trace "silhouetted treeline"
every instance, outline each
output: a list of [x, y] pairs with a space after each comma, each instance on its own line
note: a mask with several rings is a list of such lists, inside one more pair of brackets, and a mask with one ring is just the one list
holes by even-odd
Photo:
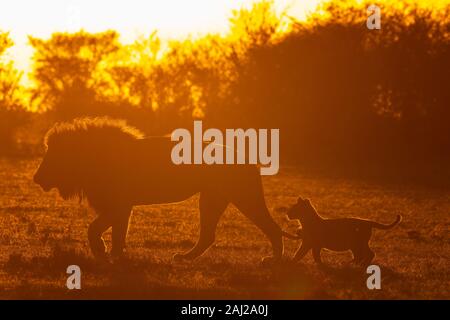
[[[264, 1], [249, 8], [233, 12], [228, 35], [208, 35], [201, 38], [162, 42], [155, 33], [130, 45], [120, 44], [118, 33], [111, 31], [92, 35], [83, 31], [73, 34], [58, 33], [46, 40], [29, 37], [34, 50], [32, 77], [34, 83], [31, 88], [20, 88], [17, 81], [20, 77], [10, 64], [0, 64], [0, 139], [3, 154], [26, 142], [19, 130], [33, 121], [45, 122], [42, 126], [31, 125], [41, 131], [56, 121], [87, 115], [106, 115], [125, 119], [149, 134], [165, 134], [178, 127], [191, 127], [193, 118], [201, 118], [207, 126], [223, 128], [249, 127], [280, 128], [282, 161], [307, 167], [354, 174], [444, 176], [450, 173], [450, 3], [444, 9], [434, 10], [411, 4], [381, 4], [381, 30], [369, 30], [366, 26], [368, 2], [358, 4], [352, 1], [332, 1], [322, 5], [321, 11], [301, 22], [276, 14], [271, 3]], [[11, 44], [6, 34], [0, 34], [0, 54]]]
[[13, 45], [13, 44], [9, 37], [8, 33], [0, 33], [0, 154], [9, 154], [16, 150], [17, 150], [18, 138], [16, 135], [16, 131], [18, 127], [23, 126], [27, 122], [28, 114], [25, 110], [21, 96], [24, 92], [19, 83], [21, 75], [13, 66], [12, 62], [7, 62], [1, 59], [7, 49]]

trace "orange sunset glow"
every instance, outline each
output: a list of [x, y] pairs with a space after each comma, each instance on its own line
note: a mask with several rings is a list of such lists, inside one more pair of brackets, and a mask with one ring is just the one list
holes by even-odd
[[[450, 0], [166, 0], [162, 1], [120, 0], [14, 0], [2, 4], [0, 12], [0, 299], [259, 299], [276, 300], [331, 299], [449, 299], [450, 151]], [[169, 319], [204, 310], [190, 305]], [[280, 318], [263, 308], [274, 319]]]
[[[229, 26], [228, 20], [231, 16], [231, 11], [244, 7], [249, 7], [255, 0], [239, 0], [235, 1], [217, 0], [195, 0], [191, 1], [173, 0], [159, 2], [134, 0], [125, 2], [121, 0], [107, 1], [65, 0], [61, 1], [49, 0], [37, 2], [26, 0], [19, 0], [6, 3], [4, 9], [0, 11], [0, 30], [9, 32], [16, 45], [9, 50], [9, 58], [15, 61], [19, 69], [28, 71], [32, 49], [28, 44], [27, 36], [48, 37], [55, 32], [73, 32], [82, 29], [91, 32], [100, 32], [110, 29], [117, 30], [120, 34], [123, 41], [128, 43], [143, 35], [147, 35], [156, 29], [162, 38], [173, 38], [210, 33], [226, 33]], [[278, 11], [285, 11], [291, 16], [302, 19], [316, 7], [320, 0], [276, 0], [275, 4]]]

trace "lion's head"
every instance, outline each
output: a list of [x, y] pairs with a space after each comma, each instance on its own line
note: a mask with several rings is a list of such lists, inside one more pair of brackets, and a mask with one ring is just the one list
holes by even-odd
[[87, 184], [92, 185], [95, 179], [101, 170], [102, 166], [108, 159], [108, 151], [118, 147], [122, 143], [134, 139], [142, 138], [143, 134], [136, 129], [126, 125], [124, 121], [105, 118], [82, 118], [69, 122], [56, 124], [47, 133], [45, 139], [46, 153], [33, 179], [45, 192], [57, 187], [61, 196], [65, 199], [82, 195]]

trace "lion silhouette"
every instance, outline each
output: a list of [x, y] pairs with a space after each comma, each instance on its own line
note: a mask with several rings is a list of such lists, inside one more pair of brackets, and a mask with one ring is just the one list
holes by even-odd
[[124, 121], [101, 118], [84, 118], [65, 123], [56, 124], [46, 135], [45, 142], [47, 151], [34, 177], [34, 181], [46, 191], [56, 187], [64, 199], [75, 197], [85, 197], [98, 215], [88, 228], [88, 239], [93, 255], [102, 258], [107, 256], [102, 234], [112, 226], [112, 256], [119, 257], [123, 254], [130, 215], [134, 206], [178, 202], [200, 193], [199, 207], [200, 211], [200, 233], [198, 241], [192, 249], [185, 253], [175, 254], [174, 259], [195, 259], [214, 243], [216, 227], [222, 214], [230, 202], [234, 205], [257, 226], [261, 229], [271, 242], [273, 251], [272, 259], [279, 260], [283, 254], [283, 245], [282, 236], [294, 237], [281, 230], [270, 214], [265, 202], [261, 178], [258, 168], [254, 165], [174, 165], [171, 160], [171, 151], [174, 144], [168, 137], [156, 137], [144, 138], [143, 134], [136, 129], [126, 125]]

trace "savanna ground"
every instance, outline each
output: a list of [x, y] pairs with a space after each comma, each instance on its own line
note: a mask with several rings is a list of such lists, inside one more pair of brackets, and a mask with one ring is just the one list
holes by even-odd
[[[448, 232], [450, 224], [450, 193], [448, 189], [438, 189], [409, 185], [371, 183], [354, 180], [333, 179], [308, 175], [291, 168], [283, 168], [278, 175], [264, 178], [266, 199], [273, 216], [284, 229], [293, 232], [297, 226], [285, 217], [286, 207], [295, 202], [298, 195], [310, 197], [324, 217], [358, 216], [386, 223], [392, 221], [396, 214], [403, 214], [403, 222], [391, 231], [374, 230], [371, 245], [377, 255], [373, 263], [380, 265], [382, 276], [382, 289], [370, 291], [366, 288], [366, 272], [350, 264], [351, 254], [322, 252], [323, 259], [333, 268], [319, 270], [309, 254], [297, 265], [287, 260], [276, 267], [262, 267], [259, 260], [270, 252], [270, 244], [259, 230], [234, 208], [229, 207], [218, 225], [216, 244], [194, 262], [172, 263], [172, 256], [175, 252], [187, 250], [195, 243], [198, 233], [198, 220], [197, 197], [178, 204], [138, 207], [134, 210], [128, 236], [127, 259], [113, 265], [99, 265], [92, 259], [87, 244], [87, 226], [94, 216], [93, 212], [76, 201], [62, 201], [54, 190], [46, 195], [31, 179], [39, 160], [2, 159], [0, 163], [0, 298], [144, 298], [153, 299], [176, 298], [272, 298], [276, 299], [341, 298], [363, 299], [434, 298], [448, 299], [450, 295], [450, 237]], [[71, 264], [80, 265], [82, 272], [82, 290], [66, 290], [66, 267]], [[291, 257], [300, 242], [285, 239], [287, 257]], [[109, 244], [111, 235], [109, 231], [106, 236]]]

